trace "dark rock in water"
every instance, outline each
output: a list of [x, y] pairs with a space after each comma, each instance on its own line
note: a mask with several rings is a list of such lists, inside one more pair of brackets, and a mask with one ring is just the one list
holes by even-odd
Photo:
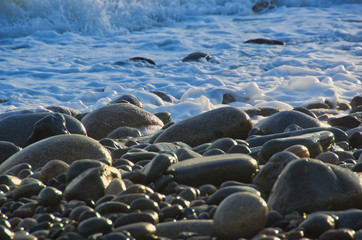
[[362, 121], [355, 117], [349, 116], [343, 116], [345, 117], [333, 118], [329, 118], [328, 120], [328, 124], [330, 124], [332, 126], [344, 127], [349, 129], [358, 127], [362, 122]]
[[296, 211], [302, 213], [307, 212], [307, 213], [319, 210], [336, 210], [352, 208], [362, 208], [362, 187], [360, 183], [360, 178], [352, 171], [333, 165], [326, 165], [319, 161], [310, 159], [301, 159], [293, 161], [286, 166], [278, 178], [273, 188], [268, 200], [268, 205], [272, 210], [276, 210], [284, 215]]
[[[0, 140], [12, 142], [18, 146], [23, 146], [26, 142], [29, 137], [32, 133], [33, 129], [33, 126], [36, 122], [49, 115], [49, 113], [29, 113], [25, 114], [19, 114], [10, 116], [0, 120]], [[82, 123], [78, 120], [70, 115], [64, 114], [63, 116], [66, 122], [66, 129], [72, 134], [79, 134], [86, 135], [86, 131]]]
[[226, 181], [231, 180], [250, 183], [256, 172], [257, 166], [256, 160], [245, 154], [223, 154], [225, 155], [220, 155], [198, 158], [193, 158], [171, 165], [168, 172], [174, 176], [174, 181], [191, 186], [196, 187], [206, 184], [213, 184], [217, 186]]
[[228, 137], [238, 139], [245, 139], [252, 126], [251, 120], [247, 114], [241, 110], [233, 107], [223, 107], [203, 113], [199, 115], [183, 120], [165, 129], [155, 141], [155, 143], [160, 142], [168, 142], [181, 141], [193, 147], [219, 138]]
[[58, 159], [62, 160], [68, 163], [68, 164], [79, 159], [100, 159], [104, 158], [110, 161], [112, 160], [110, 153], [103, 146], [93, 139], [82, 135], [73, 134], [71, 135], [60, 135], [47, 138], [31, 145], [25, 148], [12, 156], [0, 165], [0, 174], [4, 172], [8, 169], [20, 163], [28, 163], [35, 169], [43, 166], [51, 160]]
[[278, 152], [282, 151], [294, 145], [302, 145], [308, 148], [311, 157], [316, 157], [321, 153], [329, 149], [334, 143], [334, 136], [332, 132], [326, 131], [321, 131], [323, 132], [310, 133], [298, 136], [289, 137], [285, 138], [277, 138], [269, 141], [264, 144], [258, 156], [258, 160], [262, 163], [267, 162], [270, 157], [274, 154]]
[[223, 94], [222, 104], [226, 104], [231, 103], [236, 101], [234, 97], [230, 94], [228, 93], [224, 93], [226, 94]]
[[283, 110], [273, 107], [257, 107], [259, 108], [254, 108], [245, 110], [246, 113], [251, 117], [258, 115], [259, 116], [263, 116], [265, 117], [270, 116]]
[[120, 173], [116, 168], [107, 166], [106, 165], [101, 167], [95, 168], [91, 168], [85, 171], [71, 181], [66, 187], [63, 193], [64, 198], [69, 201], [75, 199], [86, 201], [89, 199], [91, 199], [95, 201], [104, 196], [105, 190], [111, 181], [115, 178], [120, 178]]
[[146, 62], [152, 65], [156, 65], [156, 63], [152, 60], [148, 58], [142, 57], [133, 57], [129, 59], [126, 61], [137, 62]]
[[294, 160], [299, 159], [297, 156], [292, 153], [288, 152], [280, 152], [275, 154], [274, 154], [258, 173], [255, 177], [253, 181], [253, 185], [254, 183], [260, 190], [261, 194], [264, 199], [268, 198], [274, 184], [280, 174], [287, 164]]
[[56, 113], [60, 113], [69, 115], [74, 116], [79, 115], [77, 114], [81, 114], [82, 113], [72, 108], [63, 106], [47, 106], [46, 109], [50, 110]]
[[331, 216], [327, 214], [319, 213], [315, 214], [312, 214], [307, 216], [307, 217], [298, 227], [298, 228], [303, 229], [305, 236], [314, 239], [318, 239], [322, 233], [323, 233], [328, 230], [333, 229], [336, 227], [336, 219], [335, 219]]
[[362, 105], [356, 107], [352, 109], [351, 108], [350, 114], [354, 113], [358, 113], [362, 112]]
[[177, 239], [180, 233], [183, 232], [192, 232], [196, 233], [200, 236], [214, 236], [213, 220], [181, 220], [180, 221], [166, 222], [161, 223], [157, 225], [156, 224], [157, 232], [157, 236], [174, 239]]
[[131, 94], [124, 94], [126, 95], [122, 95], [118, 97], [117, 97], [110, 102], [109, 103], [109, 104], [124, 103], [129, 103], [134, 105], [138, 107], [143, 109], [144, 108], [143, 104], [138, 97], [135, 96]]
[[353, 97], [350, 103], [350, 104], [352, 108], [353, 109], [357, 107], [362, 105], [362, 96], [356, 96], [354, 97]]
[[92, 234], [97, 233], [102, 233], [104, 234], [110, 232], [112, 229], [112, 222], [110, 219], [103, 217], [93, 217], [83, 221], [78, 225], [77, 230], [80, 234], [86, 237], [87, 237]]
[[124, 126], [138, 128], [144, 127], [145, 128], [151, 128], [155, 130], [155, 131], [161, 129], [163, 126], [163, 122], [157, 117], [151, 113], [138, 107], [131, 104], [121, 103], [117, 103], [115, 104], [111, 104], [97, 109], [87, 114], [82, 120], [82, 122], [87, 130], [88, 136], [96, 139], [100, 139], [104, 138], [112, 131], [120, 127]]
[[305, 114], [298, 111], [292, 111], [284, 111], [274, 114], [267, 118], [260, 121], [253, 126], [256, 128], [258, 128], [265, 134], [282, 133], [290, 124], [295, 124], [305, 129], [307, 128], [320, 127], [329, 127], [329, 125], [321, 122]]
[[167, 112], [160, 112], [153, 114], [158, 117], [164, 124], [165, 125], [171, 121], [171, 113]]
[[3, 103], [9, 101], [7, 99], [1, 98], [0, 99], [0, 103]]
[[313, 118], [318, 119], [317, 117], [313, 112], [306, 108], [302, 107], [297, 107], [292, 110], [297, 111], [298, 111], [308, 115], [312, 117]]
[[42, 139], [52, 136], [64, 134], [70, 134], [66, 127], [66, 122], [64, 116], [64, 115], [57, 113], [55, 114], [50, 114], [41, 119], [35, 123], [34, 122], [33, 129], [32, 133], [24, 145], [24, 147], [25, 147]]
[[141, 137], [142, 135], [138, 129], [130, 127], [119, 127], [109, 133], [106, 137], [107, 138], [116, 139], [120, 139], [130, 137]]
[[260, 12], [264, 11], [270, 9], [268, 10], [275, 8], [275, 5], [274, 5], [276, 1], [274, 0], [269, 1], [265, 0], [259, 0], [257, 1], [256, 1], [254, 5], [252, 7], [253, 12], [257, 13]]
[[231, 195], [221, 202], [221, 203], [218, 207], [214, 216], [214, 221], [213, 225], [216, 235], [221, 239], [228, 239], [251, 238], [264, 228], [265, 224], [267, 221], [268, 211], [268, 207], [265, 201], [260, 197], [254, 194], [248, 193], [236, 193]]
[[21, 150], [22, 149], [14, 144], [14, 143], [6, 141], [0, 141], [0, 164], [10, 157], [11, 156]]
[[261, 44], [278, 45], [285, 45], [285, 42], [283, 42], [278, 40], [266, 39], [262, 38], [258, 38], [256, 39], [251, 39], [244, 42], [245, 43], [252, 43]]
[[185, 148], [180, 148], [182, 149], [178, 149], [176, 152], [177, 158], [178, 156], [178, 161], [181, 161], [193, 158], [201, 157], [203, 156], [189, 149]]
[[320, 108], [324, 109], [328, 109], [330, 108], [328, 104], [319, 102], [320, 103], [312, 103], [307, 105], [306, 108], [309, 109], [322, 109]]
[[249, 138], [248, 137], [247, 142], [248, 142], [250, 147], [254, 147], [261, 146], [268, 141], [274, 139], [280, 138], [284, 138], [298, 136], [310, 133], [312, 133], [324, 131], [328, 131], [333, 133], [335, 140], [335, 142], [348, 141], [348, 137], [346, 133], [340, 129], [333, 127], [325, 128], [321, 127], [317, 127], [315, 128], [311, 128], [295, 131], [280, 133], [266, 135]]
[[151, 92], [160, 97], [163, 101], [171, 103], [173, 102], [172, 98], [168, 93], [161, 91], [157, 91], [157, 90], [155, 91], [151, 91]]
[[208, 62], [212, 57], [212, 56], [208, 54], [200, 52], [195, 52], [190, 54], [181, 60], [183, 61], [181, 62], [196, 62], [203, 58], [207, 60]]

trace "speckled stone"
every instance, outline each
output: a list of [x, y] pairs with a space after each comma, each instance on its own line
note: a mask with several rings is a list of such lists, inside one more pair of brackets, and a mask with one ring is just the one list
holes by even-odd
[[67, 162], [68, 164], [79, 159], [99, 159], [103, 158], [111, 160], [111, 156], [107, 149], [93, 139], [82, 135], [74, 134], [70, 135], [63, 135], [53, 136], [33, 144], [25, 148], [12, 156], [0, 165], [0, 173], [2, 173], [8, 169], [20, 163], [29, 163], [34, 168], [42, 167], [51, 160], [58, 159]]
[[235, 193], [224, 199], [218, 207], [214, 216], [214, 221], [213, 225], [216, 235], [222, 239], [236, 239], [244, 237], [245, 238], [251, 238], [261, 230], [263, 229], [267, 220], [268, 212], [268, 207], [265, 201], [260, 197], [254, 194], [250, 193]]
[[[87, 114], [82, 120], [82, 122], [87, 130], [88, 136], [97, 139], [101, 139], [106, 137], [109, 133], [118, 128], [124, 126], [128, 127], [139, 128], [143, 127], [152, 128], [154, 131], [159, 130], [164, 126], [163, 122], [157, 117], [151, 113], [136, 106], [131, 104], [123, 103], [115, 103], [117, 104], [112, 104], [101, 107]], [[123, 121], [119, 121], [120, 118]]]

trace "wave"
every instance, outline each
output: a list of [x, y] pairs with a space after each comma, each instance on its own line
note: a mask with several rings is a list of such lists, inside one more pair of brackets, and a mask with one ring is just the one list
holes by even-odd
[[216, 14], [220, 15], [247, 15], [264, 12], [270, 9], [282, 6], [291, 7], [318, 6], [322, 7], [334, 4], [349, 2], [361, 2], [362, 0], [242, 0], [132, 0], [20, 0], [0, 0], [0, 37], [16, 37], [29, 35], [37, 31], [48, 30], [60, 33], [69, 32], [91, 35], [110, 35], [121, 34], [132, 31], [136, 31], [156, 26], [162, 26], [187, 19], [191, 17]]

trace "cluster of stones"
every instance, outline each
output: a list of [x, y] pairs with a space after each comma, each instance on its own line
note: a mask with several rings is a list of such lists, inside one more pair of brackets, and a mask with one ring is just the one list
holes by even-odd
[[[318, 239], [362, 239], [362, 96], [357, 96], [349, 103], [342, 103], [332, 109], [329, 102], [314, 104], [288, 111], [271, 107], [265, 107], [243, 111], [237, 108], [226, 106], [174, 123], [167, 112], [153, 114], [143, 109], [142, 103], [133, 95], [123, 95], [105, 106], [88, 113], [80, 113], [73, 109], [56, 106], [48, 107], [48, 112], [0, 115], [0, 239], [30, 240], [35, 239], [81, 240], [150, 239]], [[158, 92], [162, 96], [167, 99], [167, 94]], [[262, 120], [252, 121], [255, 116]]]

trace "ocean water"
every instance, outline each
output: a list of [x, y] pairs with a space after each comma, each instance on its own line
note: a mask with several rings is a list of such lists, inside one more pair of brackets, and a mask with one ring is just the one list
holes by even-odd
[[[0, 98], [7, 100], [0, 104], [0, 113], [28, 109], [40, 112], [44, 106], [59, 105], [71, 107], [84, 112], [103, 106], [116, 97], [123, 94], [135, 94], [150, 112], [169, 111], [175, 121], [223, 106], [222, 101], [225, 94], [231, 95], [236, 101], [228, 104], [245, 109], [260, 106], [274, 106], [286, 109], [326, 100], [334, 103], [350, 101], [352, 97], [362, 94], [362, 0], [279, 0], [101, 0], [0, 0]], [[181, 62], [183, 58], [192, 52], [203, 52], [212, 55], [211, 61]], [[287, 45], [272, 45], [243, 43], [253, 38], [265, 38], [283, 41]], [[131, 62], [126, 60], [133, 57], [144, 57], [152, 59], [156, 65], [145, 62]], [[164, 101], [152, 91], [166, 92], [171, 96], [172, 102]]]

